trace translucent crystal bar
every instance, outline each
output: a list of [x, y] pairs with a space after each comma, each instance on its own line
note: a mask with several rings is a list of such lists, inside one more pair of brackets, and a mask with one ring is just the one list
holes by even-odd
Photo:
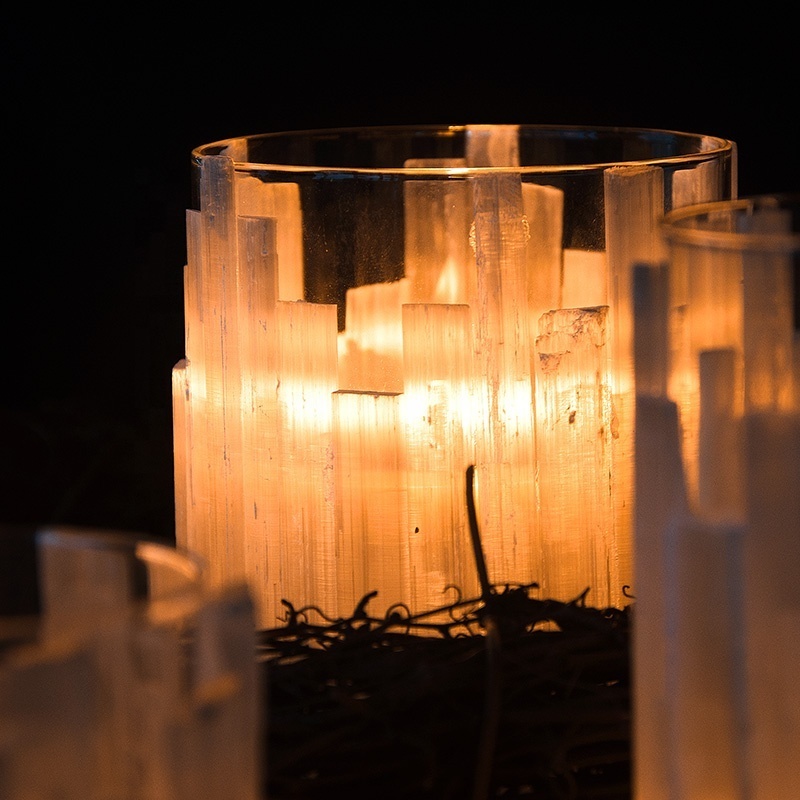
[[676, 744], [672, 734], [673, 706], [670, 661], [679, 632], [675, 630], [673, 608], [675, 570], [673, 549], [668, 533], [673, 522], [687, 517], [688, 509], [681, 451], [678, 409], [676, 404], [662, 397], [638, 394], [636, 408], [637, 419], [635, 472], [636, 484], [634, 559], [634, 585], [636, 589], [636, 622], [632, 638], [633, 692], [633, 773], [634, 797], [643, 799], [669, 800], [673, 795]]
[[402, 430], [399, 394], [336, 391], [333, 395], [334, 445], [337, 455], [336, 490], [339, 501], [336, 507], [336, 550], [338, 558], [349, 568], [337, 570], [338, 605], [344, 613], [352, 611], [367, 593], [377, 591], [386, 608], [406, 593], [409, 568], [405, 445]]
[[240, 302], [239, 346], [245, 363], [252, 365], [242, 376], [242, 521], [245, 551], [245, 572], [254, 578], [251, 589], [259, 616], [262, 608], [273, 607], [280, 601], [280, 540], [269, 533], [280, 529], [280, 507], [277, 500], [281, 491], [280, 443], [281, 421], [277, 401], [279, 359], [278, 316], [279, 280], [284, 271], [292, 271], [292, 262], [278, 264], [278, 225], [273, 217], [240, 217], [238, 229]]
[[[707, 522], [689, 516], [670, 520], [667, 537], [673, 569], [667, 588], [669, 608], [668, 623], [667, 684], [674, 771], [669, 784], [679, 797], [746, 798], [746, 771], [743, 733], [745, 724], [743, 701], [742, 627], [743, 595], [741, 580], [742, 545], [745, 532], [744, 525], [728, 522]], [[670, 586], [680, 587], [680, 592], [671, 591]]]
[[520, 180], [517, 175], [477, 176], [472, 182], [473, 193], [478, 316], [476, 349], [478, 374], [483, 378], [482, 418], [484, 425], [475, 436], [475, 461], [478, 479], [478, 512], [490, 576], [517, 574], [522, 582], [534, 580], [538, 561], [536, 499], [533, 440], [532, 387], [526, 273], [524, 211]]
[[222, 425], [218, 424], [213, 414], [207, 412], [198, 419], [200, 426], [195, 428], [195, 445], [201, 438], [207, 458], [205, 465], [206, 525], [217, 534], [208, 533], [207, 540], [213, 542], [209, 564], [212, 580], [219, 582], [234, 580], [245, 574], [241, 470], [242, 450], [241, 396], [242, 388], [242, 354], [238, 344], [227, 341], [227, 331], [240, 329], [239, 300], [239, 278], [234, 177], [223, 158], [211, 162], [203, 175], [201, 189], [207, 205], [202, 209], [201, 248], [199, 254], [199, 283], [198, 304], [203, 313], [202, 340], [205, 383], [202, 406], [219, 409]]
[[403, 340], [405, 391], [403, 398], [408, 456], [409, 560], [413, 608], [436, 608], [446, 604], [445, 587], [452, 583], [468, 596], [478, 596], [480, 589], [476, 574], [464, 560], [463, 551], [469, 538], [467, 517], [465, 475], [471, 461], [470, 434], [475, 425], [475, 402], [472, 370], [471, 317], [468, 305], [433, 304], [407, 304], [403, 309]]
[[[405, 274], [409, 284], [408, 302], [430, 302], [474, 305], [476, 274], [469, 253], [469, 230], [472, 217], [469, 211], [470, 201], [467, 184], [462, 182], [410, 180], [404, 186], [406, 217], [404, 253], [405, 257]], [[404, 163], [407, 169], [456, 169], [466, 167], [466, 159], [409, 159]]]
[[660, 168], [648, 166], [619, 166], [605, 171], [605, 238], [608, 263], [609, 345], [609, 359], [615, 419], [612, 447], [615, 481], [613, 500], [614, 504], [615, 536], [619, 544], [619, 570], [622, 575], [630, 575], [632, 570], [630, 541], [626, 533], [630, 529], [634, 499], [634, 442], [635, 418], [633, 328], [634, 323], [632, 290], [634, 267], [641, 263], [653, 265], [660, 263], [663, 248], [658, 225], [664, 213], [664, 174]]
[[743, 555], [743, 576], [746, 602], [744, 606], [748, 761], [751, 795], [759, 800], [791, 795], [797, 786], [794, 765], [800, 763], [800, 688], [796, 679], [796, 640], [789, 639], [797, 630], [797, 619], [800, 606], [800, 462], [800, 407], [792, 411], [755, 412], [747, 418], [745, 438], [746, 453], [748, 526]]
[[[588, 601], [599, 607], [624, 605], [619, 574], [619, 555], [614, 534], [613, 492], [609, 477], [612, 473], [612, 435], [613, 425], [610, 381], [607, 372], [607, 306], [596, 308], [560, 310], [543, 315], [540, 321], [540, 333], [536, 340], [536, 454], [538, 467], [542, 549], [541, 580], [548, 596], [576, 598], [589, 589]], [[569, 572], [559, 569], [562, 563], [571, 563]]]
[[[334, 491], [333, 472], [333, 411], [331, 398], [338, 385], [336, 311], [335, 305], [282, 301], [277, 310], [280, 346], [278, 369], [280, 379], [277, 394], [280, 441], [278, 451], [280, 470], [277, 499], [280, 509], [276, 537], [274, 530], [269, 540], [279, 546], [268, 549], [268, 577], [282, 587], [283, 599], [304, 597], [311, 603], [319, 603], [327, 599], [330, 579], [335, 564], [333, 507], [329, 500]], [[305, 564], [307, 569], [297, 570], [297, 563]]]

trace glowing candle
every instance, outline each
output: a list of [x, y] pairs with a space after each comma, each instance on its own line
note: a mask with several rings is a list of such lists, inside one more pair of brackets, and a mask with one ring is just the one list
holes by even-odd
[[448, 586], [475, 595], [479, 587], [466, 522], [465, 471], [475, 465], [477, 516], [490, 579], [496, 583], [538, 583], [541, 595], [569, 601], [588, 588], [597, 604], [622, 605], [630, 574], [630, 510], [632, 494], [630, 383], [631, 302], [625, 285], [635, 260], [653, 252], [653, 218], [673, 203], [667, 173], [684, 192], [731, 193], [734, 151], [732, 142], [687, 134], [480, 125], [460, 128], [359, 130], [250, 137], [204, 146], [195, 153], [201, 207], [187, 214], [186, 357], [174, 370], [176, 538], [208, 559], [215, 583], [247, 574], [262, 625], [273, 626], [283, 614], [282, 602], [317, 605], [323, 613], [349, 615], [365, 593], [377, 591], [382, 608], [401, 601], [419, 612], [444, 604]]

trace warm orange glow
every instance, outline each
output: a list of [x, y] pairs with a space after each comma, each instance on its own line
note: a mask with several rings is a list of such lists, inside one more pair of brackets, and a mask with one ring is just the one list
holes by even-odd
[[402, 278], [370, 281], [375, 253], [383, 253], [383, 221], [357, 220], [369, 242], [347, 290], [325, 274], [322, 295], [341, 293], [337, 306], [303, 301], [304, 215], [299, 184], [266, 182], [234, 169], [235, 150], [203, 159], [199, 211], [189, 213], [186, 284], [187, 356], [174, 378], [178, 539], [208, 558], [214, 582], [248, 574], [264, 625], [272, 625], [283, 612], [281, 601], [316, 604], [328, 614], [348, 614], [365, 593], [378, 590], [381, 603], [405, 602], [418, 611], [441, 605], [450, 583], [474, 596], [479, 589], [466, 518], [465, 474], [475, 464], [478, 519], [489, 576], [497, 584], [539, 582], [541, 596], [569, 600], [590, 588], [590, 603], [624, 606], [623, 585], [631, 583], [632, 427], [631, 299], [625, 289], [633, 259], [657, 259], [653, 225], [664, 206], [660, 167], [618, 167], [606, 169], [605, 196], [590, 245], [567, 246], [565, 189], [521, 178], [516, 126], [479, 126], [470, 130], [464, 159], [409, 159], [408, 170], [442, 168], [435, 181], [410, 173], [393, 196], [402, 208]]

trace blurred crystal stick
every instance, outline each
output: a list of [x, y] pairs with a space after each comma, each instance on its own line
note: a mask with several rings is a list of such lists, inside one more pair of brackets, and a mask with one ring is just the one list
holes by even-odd
[[742, 647], [741, 626], [742, 604], [741, 561], [744, 525], [733, 521], [708, 521], [688, 515], [671, 521], [666, 533], [666, 542], [672, 567], [667, 590], [670, 595], [668, 617], [667, 685], [674, 771], [669, 782], [678, 796], [736, 798], [745, 796], [746, 779], [742, 695]]
[[800, 762], [800, 685], [797, 680], [797, 634], [800, 615], [800, 407], [790, 411], [756, 411], [747, 417], [745, 437], [746, 452], [748, 527], [744, 543], [745, 639], [748, 758], [752, 796], [760, 800], [791, 795], [797, 788], [795, 766]]

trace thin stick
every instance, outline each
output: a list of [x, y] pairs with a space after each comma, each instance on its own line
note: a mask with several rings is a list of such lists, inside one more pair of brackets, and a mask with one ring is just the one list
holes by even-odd
[[475, 465], [469, 465], [466, 472], [466, 493], [469, 528], [478, 575], [481, 587], [481, 596], [484, 602], [489, 602], [493, 593], [491, 583], [490, 583], [478, 527], [474, 496], [474, 481]]
[[485, 800], [488, 796], [498, 730], [500, 722], [500, 712], [501, 690], [499, 654], [501, 644], [498, 626], [491, 612], [491, 600], [494, 595], [489, 579], [478, 526], [474, 497], [474, 465], [469, 465], [466, 474], [466, 486], [467, 504], [470, 533], [481, 589], [482, 600], [489, 612], [484, 619], [487, 649], [487, 669], [484, 717], [479, 748], [477, 756], [472, 799], [477, 800]]

